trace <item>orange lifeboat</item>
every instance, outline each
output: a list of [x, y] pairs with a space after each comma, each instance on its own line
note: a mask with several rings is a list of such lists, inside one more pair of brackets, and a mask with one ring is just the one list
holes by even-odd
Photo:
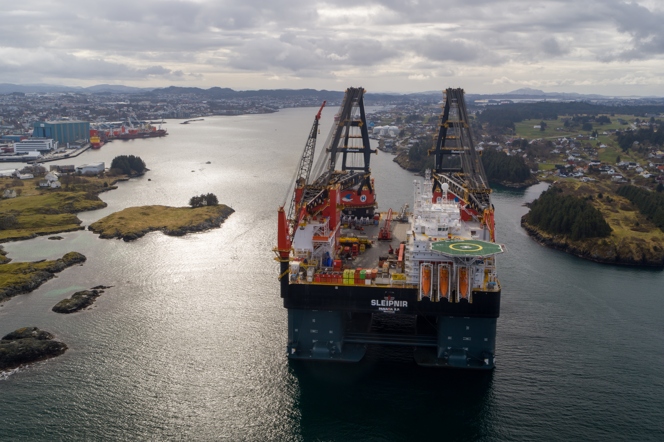
[[459, 267], [459, 293], [461, 299], [468, 299], [468, 290], [469, 286], [468, 275], [468, 267]]
[[448, 298], [449, 294], [449, 281], [450, 271], [448, 265], [439, 265], [439, 298]]
[[422, 266], [421, 291], [421, 295], [424, 297], [431, 297], [431, 290], [432, 286], [431, 281], [431, 264], [426, 264]]

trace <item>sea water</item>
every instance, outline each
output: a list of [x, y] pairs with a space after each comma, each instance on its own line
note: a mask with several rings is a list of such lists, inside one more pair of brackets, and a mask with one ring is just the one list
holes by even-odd
[[[63, 241], [51, 241], [44, 237], [4, 245], [12, 260], [21, 261], [58, 258], [68, 251], [79, 251], [89, 258], [84, 264], [67, 269], [30, 294], [17, 296], [0, 307], [0, 336], [23, 326], [37, 326], [53, 333], [70, 347], [64, 355], [0, 376], [0, 440], [239, 440], [402, 441], [425, 440], [661, 440], [664, 434], [664, 272], [655, 270], [600, 265], [545, 248], [532, 241], [518, 223], [526, 207], [547, 186], [540, 184], [523, 191], [496, 189], [492, 196], [496, 211], [497, 239], [508, 248], [497, 262], [502, 288], [502, 307], [497, 329], [497, 369], [489, 373], [420, 368], [413, 362], [410, 348], [373, 348], [359, 365], [295, 364], [286, 360], [287, 318], [279, 293], [277, 264], [271, 249], [276, 243], [277, 208], [290, 198], [287, 192], [317, 109], [301, 108], [260, 115], [209, 118], [183, 126], [169, 119], [167, 138], [114, 141], [62, 164], [107, 163], [120, 154], [141, 156], [150, 170], [146, 175], [119, 184], [117, 189], [100, 195], [109, 207], [79, 214], [84, 226], [125, 207], [153, 204], [185, 206], [192, 196], [210, 192], [237, 211], [218, 229], [175, 238], [154, 232], [136, 241], [102, 240], [87, 230], [62, 234]], [[412, 205], [412, 174], [399, 168], [389, 153], [377, 152], [371, 164], [381, 210], [399, 209], [405, 201]], [[70, 315], [55, 314], [50, 307], [76, 291], [99, 285], [111, 286], [90, 309]], [[319, 151], [331, 124], [332, 110], [323, 111]]]

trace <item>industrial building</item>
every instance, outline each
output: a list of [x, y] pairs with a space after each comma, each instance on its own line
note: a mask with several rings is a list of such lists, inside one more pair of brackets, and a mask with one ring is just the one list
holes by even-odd
[[18, 142], [28, 137], [26, 135], [22, 135], [6, 134], [8, 135], [4, 135], [0, 136], [0, 142]]
[[51, 122], [39, 121], [34, 123], [33, 130], [33, 137], [50, 138], [54, 139], [62, 146], [79, 142], [85, 142], [89, 141], [90, 123], [85, 121], [53, 121]]
[[48, 152], [58, 148], [58, 142], [52, 139], [48, 138], [28, 138], [18, 142], [14, 143], [14, 152], [18, 154], [20, 153], [39, 152]]

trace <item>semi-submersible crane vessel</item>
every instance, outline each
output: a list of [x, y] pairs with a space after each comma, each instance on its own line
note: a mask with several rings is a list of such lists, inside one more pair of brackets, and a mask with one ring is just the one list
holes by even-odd
[[[414, 180], [414, 201], [405, 203], [394, 219], [392, 208], [386, 213], [377, 212], [376, 194], [370, 168], [371, 149], [364, 108], [364, 88], [348, 88], [319, 160], [314, 164], [316, 138], [323, 105], [316, 116], [296, 173], [290, 205], [279, 208], [277, 258], [280, 263], [280, 288], [284, 306], [288, 311], [288, 358], [305, 360], [358, 362], [370, 345], [395, 345], [413, 347], [415, 361], [420, 365], [465, 368], [492, 369], [495, 365], [496, 324], [500, 309], [501, 288], [496, 273], [496, 255], [503, 252], [503, 246], [495, 242], [494, 209], [490, 201], [490, 191], [479, 153], [473, 143], [462, 89], [446, 89], [436, 144], [428, 153], [435, 156], [433, 171], [427, 171], [423, 180]], [[371, 323], [379, 315], [397, 315], [409, 326], [401, 333], [380, 333]], [[412, 204], [410, 213], [405, 204]]]

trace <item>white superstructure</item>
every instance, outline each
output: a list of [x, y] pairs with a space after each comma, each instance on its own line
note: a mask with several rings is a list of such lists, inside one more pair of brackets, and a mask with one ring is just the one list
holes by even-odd
[[428, 170], [423, 181], [415, 180], [414, 185], [414, 206], [410, 221], [411, 227], [407, 235], [405, 269], [407, 283], [420, 285], [420, 298], [427, 297], [434, 301], [446, 298], [455, 300], [466, 299], [472, 303], [472, 289], [489, 290], [495, 288], [496, 275], [494, 254], [503, 252], [502, 246], [490, 242], [490, 233], [488, 227], [480, 223], [474, 213], [467, 207], [465, 202], [451, 197], [447, 183], [442, 184], [442, 196], [433, 201], [433, 181]]

